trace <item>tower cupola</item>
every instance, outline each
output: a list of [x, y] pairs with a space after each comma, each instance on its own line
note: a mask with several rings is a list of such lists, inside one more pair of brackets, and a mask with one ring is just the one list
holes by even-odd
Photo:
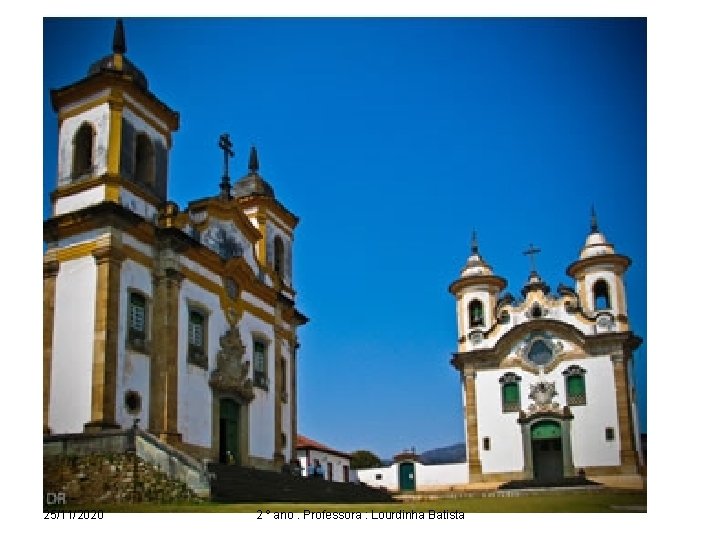
[[576, 290], [582, 306], [586, 312], [597, 315], [604, 313], [608, 314], [620, 323], [618, 329], [623, 330], [628, 330], [626, 298], [623, 277], [631, 262], [629, 257], [616, 253], [614, 246], [599, 229], [597, 218], [594, 207], [591, 212], [591, 228], [581, 249], [578, 260], [572, 263], [566, 270], [567, 274], [575, 280]]

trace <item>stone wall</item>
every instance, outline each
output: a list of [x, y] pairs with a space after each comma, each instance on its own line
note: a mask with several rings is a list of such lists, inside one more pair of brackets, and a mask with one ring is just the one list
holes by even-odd
[[201, 463], [143, 430], [131, 429], [92, 433], [49, 435], [44, 436], [44, 498], [49, 493], [64, 493], [67, 502], [80, 504], [143, 501], [166, 502], [202, 500], [210, 496], [209, 479]]
[[201, 501], [184, 483], [171, 479], [157, 468], [131, 453], [123, 454], [94, 454], [82, 456], [48, 456], [44, 458], [44, 498], [46, 493], [64, 493], [68, 504], [82, 504], [145, 502], [149, 501], [158, 502]]

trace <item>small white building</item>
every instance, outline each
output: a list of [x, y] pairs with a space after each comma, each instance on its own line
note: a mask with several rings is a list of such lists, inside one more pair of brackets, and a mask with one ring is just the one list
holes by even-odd
[[404, 452], [394, 456], [392, 465], [384, 467], [361, 469], [356, 472], [359, 481], [371, 487], [384, 488], [390, 491], [420, 491], [453, 489], [469, 482], [468, 462], [426, 465], [422, 463], [417, 455], [411, 452]]
[[356, 477], [355, 472], [350, 470], [350, 455], [340, 451], [332, 449], [318, 442], [304, 436], [298, 434], [297, 438], [296, 449], [297, 459], [299, 460], [303, 476], [319, 476], [329, 481], [340, 482], [352, 482], [356, 481]]

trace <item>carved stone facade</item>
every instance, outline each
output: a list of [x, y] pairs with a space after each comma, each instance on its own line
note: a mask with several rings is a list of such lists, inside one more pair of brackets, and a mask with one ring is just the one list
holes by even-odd
[[213, 390], [236, 395], [244, 404], [254, 400], [253, 380], [249, 377], [250, 369], [250, 360], [244, 360], [245, 347], [242, 342], [237, 327], [232, 327], [220, 339], [220, 349], [217, 353], [216, 360], [216, 369], [212, 372], [209, 383]]

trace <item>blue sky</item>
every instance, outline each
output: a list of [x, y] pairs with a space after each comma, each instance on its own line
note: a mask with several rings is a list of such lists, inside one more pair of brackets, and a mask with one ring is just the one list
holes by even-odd
[[[458, 276], [468, 254], [471, 230], [477, 230], [481, 255], [509, 282], [507, 290], [517, 296], [530, 270], [522, 251], [532, 242], [543, 250], [536, 260], [539, 273], [554, 290], [559, 283], [572, 284], [564, 270], [576, 259], [589, 229], [590, 206], [595, 205], [601, 230], [633, 263], [625, 277], [632, 330], [646, 339], [647, 271], [646, 118], [646, 27], [644, 19], [125, 19], [128, 56], [146, 74], [151, 91], [181, 115], [170, 158], [169, 197], [184, 207], [189, 200], [217, 193], [223, 164], [217, 136], [229, 132], [237, 154], [230, 167], [233, 180], [245, 174], [249, 145], [258, 146], [262, 176], [272, 184], [280, 201], [302, 219], [296, 232], [294, 275], [299, 307], [311, 320], [299, 333], [299, 431], [343, 451], [367, 448], [386, 458], [413, 445], [420, 451], [464, 440], [459, 374], [448, 364], [456, 345], [455, 306], [447, 287]], [[110, 51], [114, 19], [45, 19], [43, 52], [44, 214], [46, 218], [56, 173], [57, 121], [50, 105], [49, 91], [83, 77], [91, 63]], [[646, 428], [646, 344], [636, 354], [642, 428]]]

